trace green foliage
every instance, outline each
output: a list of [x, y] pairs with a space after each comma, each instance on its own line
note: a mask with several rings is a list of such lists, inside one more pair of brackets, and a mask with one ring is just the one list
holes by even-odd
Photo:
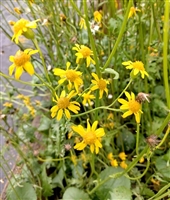
[[[9, 0], [2, 2], [2, 20], [1, 29], [10, 41], [9, 45], [4, 44], [4, 48], [11, 46], [10, 50], [11, 54], [9, 58], [10, 64], [4, 68], [8, 70], [7, 74], [0, 72], [2, 89], [0, 93], [1, 105], [0, 118], [2, 122], [0, 129], [6, 141], [0, 153], [2, 162], [0, 166], [6, 175], [10, 169], [9, 161], [4, 158], [9, 148], [13, 146], [19, 157], [16, 164], [20, 169], [18, 175], [11, 174], [12, 178], [8, 178], [9, 185], [7, 191], [8, 200], [28, 200], [41, 199], [46, 200], [51, 199], [76, 200], [104, 200], [121, 199], [131, 200], [160, 199], [164, 200], [168, 198], [170, 175], [170, 138], [169, 134], [170, 128], [170, 90], [169, 86], [170, 70], [170, 62], [169, 24], [170, 18], [169, 1], [138, 1], [111, 0], [101, 1], [73, 0], [57, 1], [30, 0], [18, 1]], [[13, 52], [12, 43], [16, 45], [19, 51]], [[30, 77], [29, 81], [26, 81], [25, 75]], [[15, 21], [8, 22], [9, 17]]]
[[46, 168], [44, 164], [41, 175], [42, 188], [42, 192], [44, 197], [48, 197], [52, 195], [53, 194], [52, 185], [52, 183], [51, 185], [52, 181], [51, 177], [48, 177], [46, 172]]
[[21, 185], [17, 186], [14, 188], [8, 187], [7, 192], [7, 199], [10, 200], [37, 200], [37, 196], [32, 184], [28, 183], [24, 182], [26, 183], [21, 183]]
[[63, 196], [63, 200], [69, 200], [67, 199], [73, 200], [77, 200], [81, 199], [86, 200], [90, 200], [90, 199], [87, 193], [84, 192], [84, 191], [74, 187], [71, 187], [67, 188]]
[[[124, 176], [119, 177], [121, 178], [111, 178], [106, 182], [104, 183], [97, 189], [96, 194], [97, 195], [99, 199], [104, 200], [108, 199], [112, 199], [112, 196], [114, 196], [119, 193], [120, 197], [122, 195], [123, 198], [124, 194], [122, 190], [123, 187], [126, 191], [127, 189], [127, 198], [130, 193], [130, 197], [127, 199], [131, 199], [131, 194], [130, 190], [131, 186], [130, 180]], [[100, 177], [101, 182], [103, 180], [104, 180], [110, 176], [123, 171], [120, 167], [117, 168], [109, 167], [107, 168], [101, 172]]]

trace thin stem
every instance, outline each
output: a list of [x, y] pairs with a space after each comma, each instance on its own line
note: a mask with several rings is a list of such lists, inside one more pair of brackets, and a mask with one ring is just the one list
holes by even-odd
[[150, 164], [150, 157], [147, 161], [146, 169], [144, 171], [140, 176], [134, 178], [127, 175], [125, 175], [128, 179], [133, 180], [139, 180], [140, 179], [145, 175], [149, 168]]
[[158, 145], [157, 147], [156, 145], [156, 149], [160, 149], [159, 148], [165, 141], [170, 131], [170, 127], [169, 124], [166, 132], [162, 140], [161, 141]]
[[120, 94], [108, 107], [110, 107], [114, 105], [117, 101], [123, 94], [127, 89], [129, 87], [133, 80], [131, 78], [129, 82], [124, 89]]
[[46, 84], [35, 84], [27, 82], [13, 78], [1, 72], [0, 71], [0, 75], [4, 77], [5, 78], [10, 79], [23, 84], [33, 86], [40, 87], [38, 86], [43, 86]]
[[170, 6], [170, 1], [168, 0], [166, 0], [165, 3], [164, 19], [163, 36], [163, 72], [164, 84], [166, 97], [167, 103], [168, 108], [170, 109], [170, 90], [168, 75], [168, 64], [169, 66], [168, 59], [168, 48], [169, 40], [168, 42], [169, 28], [169, 22]]
[[72, 115], [72, 117], [77, 117], [82, 116], [95, 111], [100, 109], [104, 109], [113, 111], [117, 112], [115, 111], [120, 112], [122, 111], [120, 109], [116, 109], [110, 108], [106, 106], [100, 106], [102, 107], [98, 107], [91, 110], [87, 111], [86, 112], [75, 115]]
[[137, 128], [136, 141], [136, 153], [138, 156], [139, 152], [139, 133], [140, 135], [139, 129], [140, 125], [141, 124], [137, 123]]
[[[157, 196], [159, 198], [161, 194], [167, 190], [170, 186], [170, 183], [164, 186], [164, 187], [159, 190], [159, 192], [147, 200], [151, 200], [154, 199], [155, 200]], [[165, 192], [164, 194], [166, 194]]]
[[51, 83], [48, 73], [45, 62], [43, 54], [40, 48], [36, 39], [34, 39], [33, 42], [35, 46], [39, 52], [42, 63], [42, 64], [44, 68], [45, 75], [49, 83]]
[[100, 77], [101, 74], [99, 64], [97, 52], [95, 45], [95, 42], [92, 34], [90, 29], [88, 17], [88, 10], [86, 0], [83, 0], [84, 10], [85, 16], [85, 20], [87, 28], [88, 33], [90, 40], [91, 47], [94, 55], [94, 59], [96, 63], [95, 68], [96, 66], [96, 72], [99, 77]]
[[123, 20], [122, 26], [117, 39], [115, 44], [110, 55], [109, 56], [109, 57], [105, 64], [103, 68], [103, 71], [108, 67], [111, 61], [111, 60], [113, 57], [115, 53], [122, 38], [125, 30], [128, 19], [128, 15], [132, 4], [132, 1], [131, 0], [128, 2], [128, 6], [127, 7], [125, 16]]

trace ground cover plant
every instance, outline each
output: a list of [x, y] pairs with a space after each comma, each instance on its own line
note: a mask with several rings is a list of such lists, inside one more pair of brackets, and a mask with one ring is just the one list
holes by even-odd
[[[13, 17], [11, 21], [7, 21], [6, 16], [2, 13], [1, 29], [12, 42], [18, 46], [18, 51], [9, 57], [11, 65], [7, 66], [9, 73], [5, 74], [1, 70], [1, 84], [4, 88], [1, 92], [2, 109], [0, 114], [1, 118], [1, 133], [6, 137], [6, 143], [1, 150], [1, 167], [8, 179], [8, 186], [5, 192], [7, 200], [53, 200], [57, 199], [70, 200], [105, 200], [122, 199], [149, 200], [170, 199], [170, 139], [169, 135], [170, 127], [170, 55], [169, 31], [170, 23], [170, 1], [151, 0], [145, 1], [140, 0], [132, 1], [121, 0], [91, 1], [83, 0], [79, 1], [69, 0], [36, 0], [14, 1], [10, 0], [1, 3], [1, 7]], [[9, 176], [8, 169], [4, 167], [3, 163], [8, 164], [3, 155], [11, 145], [19, 156], [16, 166], [20, 169], [18, 173], [13, 173]], [[27, 91], [16, 87], [14, 82], [31, 87]], [[32, 77], [30, 81], [25, 81], [24, 76]]]

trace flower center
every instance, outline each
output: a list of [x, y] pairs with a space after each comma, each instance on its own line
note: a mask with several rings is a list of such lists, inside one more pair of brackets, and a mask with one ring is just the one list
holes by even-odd
[[132, 64], [134, 68], [139, 70], [144, 71], [145, 70], [144, 67], [143, 63], [139, 61], [137, 61]]
[[30, 60], [30, 55], [27, 54], [21, 51], [19, 53], [15, 55], [14, 60], [15, 65], [19, 67], [23, 65]]
[[98, 81], [98, 86], [100, 90], [104, 90], [106, 88], [106, 84], [105, 80], [101, 79]]
[[84, 139], [85, 143], [91, 145], [89, 144], [94, 144], [96, 140], [96, 136], [94, 132], [92, 131], [88, 132], [87, 132], [84, 137]]
[[79, 54], [80, 52], [83, 56], [85, 58], [91, 55], [91, 50], [87, 47], [85, 46], [79, 50]]
[[134, 113], [140, 112], [139, 111], [141, 107], [141, 104], [138, 102], [134, 100], [130, 100], [129, 103], [129, 110], [130, 110]]
[[25, 28], [27, 23], [29, 23], [29, 21], [24, 19], [22, 19], [17, 22], [15, 24], [13, 28], [14, 28], [14, 33], [17, 34], [21, 29], [22, 31], [24, 27]]
[[59, 108], [60, 109], [64, 109], [68, 107], [70, 103], [68, 98], [66, 97], [62, 97], [58, 100], [58, 104], [57, 104]]
[[72, 82], [73, 82], [77, 79], [75, 78], [78, 78], [78, 76], [74, 70], [68, 70], [66, 73], [66, 75], [67, 79], [71, 81]]

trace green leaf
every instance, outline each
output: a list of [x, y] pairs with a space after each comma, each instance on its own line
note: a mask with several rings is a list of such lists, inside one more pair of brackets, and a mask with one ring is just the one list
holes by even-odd
[[64, 172], [63, 168], [60, 168], [59, 172], [58, 172], [54, 178], [53, 177], [52, 183], [56, 185], [57, 186], [58, 185], [62, 188], [64, 188], [63, 183], [64, 176]]
[[111, 200], [115, 199], [119, 200], [117, 199], [124, 200], [131, 200], [132, 198], [132, 194], [130, 190], [123, 186], [114, 188], [113, 189], [110, 193], [110, 198]]
[[82, 200], [80, 199], [85, 200], [90, 200], [90, 199], [87, 193], [84, 192], [84, 191], [74, 187], [69, 187], [69, 189], [68, 187], [66, 191], [65, 191], [62, 199], [65, 200]]
[[149, 197], [151, 197], [155, 195], [155, 194], [151, 189], [144, 187], [142, 190], [142, 196]]
[[106, 68], [103, 73], [105, 73], [114, 74], [116, 76], [112, 79], [119, 79], [119, 73], [114, 70], [115, 69], [110, 68]]
[[32, 185], [28, 183], [22, 183], [21, 186], [16, 186], [14, 191], [11, 187], [11, 186], [7, 188], [7, 200], [37, 200], [37, 197], [34, 189]]
[[135, 137], [130, 131], [123, 129], [121, 133], [118, 135], [117, 140], [117, 144], [119, 148], [122, 148], [122, 142], [124, 145], [125, 151], [129, 151], [134, 149], [135, 145]]
[[162, 157], [158, 157], [156, 160], [155, 165], [159, 173], [160, 173], [165, 177], [170, 179], [170, 165], [168, 160], [167, 162], [164, 158], [164, 156], [160, 156]]
[[44, 164], [41, 176], [42, 186], [42, 190], [44, 198], [45, 197], [49, 197], [49, 196], [53, 195], [52, 185], [52, 181], [51, 177], [48, 177], [46, 173], [46, 168]]
[[40, 127], [39, 125], [38, 131], [44, 131], [49, 129], [51, 125], [51, 119], [47, 118], [46, 116], [42, 116], [40, 122]]
[[170, 148], [168, 151], [164, 156], [164, 158], [165, 160], [170, 162]]
[[[131, 186], [130, 180], [124, 176], [122, 176], [118, 178], [113, 178], [109, 179], [109, 180], [99, 187], [96, 193], [96, 194], [100, 200], [105, 200], [109, 199], [110, 195], [109, 192], [113, 190], [115, 188], [120, 187], [124, 187], [129, 190], [130, 190]], [[102, 171], [100, 175], [100, 180], [104, 180], [111, 175], [113, 175], [119, 173], [123, 171], [123, 169], [119, 167], [115, 168], [111, 167], [109, 167]]]

